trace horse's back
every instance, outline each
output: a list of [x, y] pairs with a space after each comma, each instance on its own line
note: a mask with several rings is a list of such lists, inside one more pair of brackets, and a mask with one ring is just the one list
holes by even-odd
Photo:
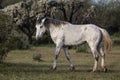
[[88, 37], [91, 38], [97, 36], [101, 34], [99, 27], [93, 24], [88, 24], [84, 26], [82, 26], [83, 30], [82, 28], [84, 35], [85, 36], [88, 38]]
[[64, 29], [64, 39], [65, 37], [64, 41], [66, 45], [75, 45], [80, 44], [86, 41], [94, 40], [94, 39], [98, 38], [99, 34], [100, 36], [100, 31], [98, 27], [97, 26], [93, 24], [80, 25], [76, 25], [68, 24], [70, 25], [66, 25], [63, 29]]

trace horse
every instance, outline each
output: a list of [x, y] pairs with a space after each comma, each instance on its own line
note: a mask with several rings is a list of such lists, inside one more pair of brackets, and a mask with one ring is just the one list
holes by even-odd
[[71, 57], [68, 50], [68, 46], [80, 45], [81, 44], [85, 42], [89, 45], [90, 48], [94, 58], [94, 65], [92, 70], [93, 72], [97, 71], [98, 61], [100, 55], [101, 57], [101, 66], [104, 72], [108, 71], [107, 70], [105, 63], [105, 54], [107, 54], [111, 47], [112, 42], [109, 34], [106, 30], [97, 26], [93, 24], [86, 24], [78, 25], [72, 24], [68, 22], [59, 20], [58, 19], [54, 19], [49, 17], [45, 17], [43, 18], [37, 18], [35, 26], [36, 28], [36, 39], [38, 39], [42, 38], [43, 34], [47, 31], [50, 35], [53, 41], [56, 45], [56, 47], [54, 59], [52, 69], [55, 70], [57, 66], [57, 60], [59, 56], [61, 48], [62, 49], [63, 49], [65, 53], [66, 57], [70, 64], [70, 69], [72, 70], [76, 69], [75, 68], [71, 60]]

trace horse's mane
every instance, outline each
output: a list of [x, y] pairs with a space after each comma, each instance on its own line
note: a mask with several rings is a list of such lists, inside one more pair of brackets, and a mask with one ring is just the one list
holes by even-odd
[[55, 25], [53, 26], [59, 27], [60, 25], [64, 25], [68, 23], [68, 22], [55, 19], [48, 17], [44, 18], [46, 19], [44, 23], [44, 24], [46, 27], [50, 27], [50, 25]]

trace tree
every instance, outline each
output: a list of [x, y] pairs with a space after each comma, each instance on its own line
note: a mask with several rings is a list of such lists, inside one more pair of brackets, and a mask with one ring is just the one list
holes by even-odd
[[2, 9], [2, 4], [3, 0], [0, 0], [0, 9]]
[[[36, 0], [27, 0], [29, 1], [23, 0], [23, 3], [21, 5], [21, 11], [17, 9], [17, 8], [16, 6], [14, 10], [13, 11], [13, 22], [17, 24], [18, 28], [27, 36], [30, 44], [32, 43], [32, 37], [34, 33], [35, 29], [34, 25], [35, 27], [36, 14], [33, 10], [32, 12], [32, 7], [33, 3], [36, 4]], [[34, 7], [35, 9], [37, 8], [35, 7]]]
[[120, 1], [118, 0], [114, 1], [109, 2], [108, 7], [109, 13], [107, 13], [107, 15], [109, 22], [109, 26], [107, 23], [108, 27], [107, 28], [111, 34], [120, 32], [120, 22], [119, 24], [120, 18]]
[[93, 22], [95, 21], [90, 19], [94, 19], [96, 14], [95, 13], [95, 6], [91, 5], [91, 1], [87, 0], [83, 1], [76, 0], [72, 0], [70, 1], [63, 1], [59, 2], [55, 1], [50, 1], [48, 4], [48, 9], [50, 9], [51, 13], [50, 11], [51, 16], [50, 14], [51, 17], [61, 19], [67, 21], [71, 23], [81, 24], [86, 23], [95, 23]]
[[[72, 0], [70, 1], [65, 2], [67, 1], [56, 2], [58, 1], [50, 1], [48, 4], [48, 9], [51, 9], [51, 12], [49, 13], [53, 14], [50, 16], [55, 17], [56, 14], [55, 13], [56, 11], [60, 12], [61, 11], [63, 15], [64, 16], [60, 15], [58, 16], [64, 17], [62, 18], [66, 21], [68, 21], [72, 23], [73, 22], [73, 18], [76, 16], [74, 16], [80, 9], [81, 11], [82, 6], [83, 8], [83, 3], [81, 1], [77, 1], [77, 0], [76, 1]], [[56, 15], [56, 17], [57, 17], [57, 16]]]
[[96, 8], [96, 12], [95, 10], [96, 15], [96, 19], [95, 20], [97, 25], [100, 25], [98, 26], [103, 27], [108, 30], [110, 34], [112, 34], [120, 31], [120, 26], [119, 28], [120, 23], [119, 25], [120, 15], [119, 16], [120, 12], [120, 9], [119, 11], [120, 5], [120, 1], [119, 0], [113, 1], [112, 0], [108, 2], [107, 0], [104, 1], [102, 0], [98, 3], [100, 4], [96, 3], [98, 4], [95, 4]]

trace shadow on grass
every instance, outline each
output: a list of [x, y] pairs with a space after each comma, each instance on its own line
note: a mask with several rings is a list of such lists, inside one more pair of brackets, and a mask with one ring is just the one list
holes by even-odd
[[[56, 71], [53, 71], [50, 67], [52, 66], [47, 64], [46, 64], [32, 65], [34, 64], [24, 63], [13, 63], [3, 62], [5, 63], [0, 63], [0, 72], [25, 72], [40, 73], [49, 73], [47, 74], [54, 73], [62, 73], [77, 72], [87, 73], [91, 72], [92, 68], [91, 71], [89, 68], [91, 67], [88, 65], [76, 65], [76, 68], [78, 68], [72, 71], [68, 69], [69, 67], [69, 65], [60, 65], [58, 66]], [[120, 73], [120, 70], [114, 70], [116, 69], [112, 70], [109, 70], [109, 68], [107, 73]], [[96, 72], [94, 73], [103, 73], [103, 71], [99, 70]]]
[[11, 72], [9, 71], [16, 72], [44, 72], [42, 71], [47, 72], [49, 69], [49, 65], [35, 65], [27, 63], [13, 63], [3, 62], [5, 63], [0, 63], [0, 72], [4, 72], [8, 71]]

